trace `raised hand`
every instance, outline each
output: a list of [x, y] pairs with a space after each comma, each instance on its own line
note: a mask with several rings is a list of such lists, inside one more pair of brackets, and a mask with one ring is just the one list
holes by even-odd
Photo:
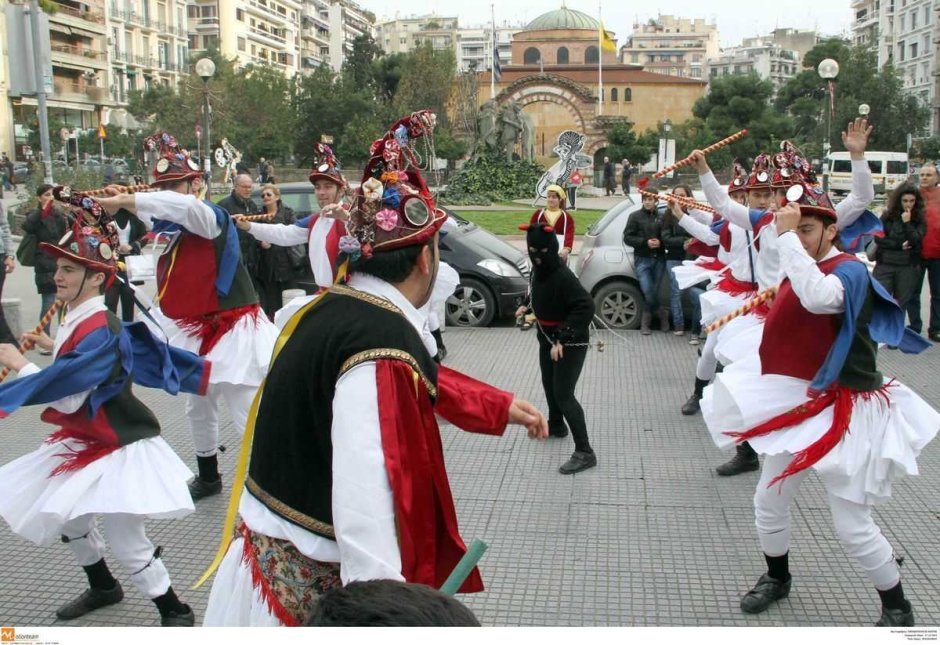
[[867, 118], [859, 117], [853, 121], [849, 122], [846, 131], [841, 132], [842, 141], [845, 148], [849, 152], [854, 156], [863, 155], [867, 147], [869, 137], [873, 130], [873, 126], [869, 125]]

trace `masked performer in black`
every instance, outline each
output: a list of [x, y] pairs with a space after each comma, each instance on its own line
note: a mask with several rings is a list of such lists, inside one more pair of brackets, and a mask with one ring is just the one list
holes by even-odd
[[526, 224], [519, 228], [527, 231], [528, 252], [533, 266], [529, 306], [522, 305], [516, 313], [518, 317], [527, 313], [531, 309], [537, 320], [541, 377], [549, 409], [549, 434], [553, 437], [566, 437], [569, 426], [575, 442], [575, 451], [569, 460], [558, 469], [563, 474], [572, 474], [596, 466], [597, 460], [588, 438], [584, 412], [574, 393], [584, 363], [589, 341], [589, 327], [595, 311], [593, 300], [574, 275], [562, 262], [559, 256], [558, 241], [551, 226]]

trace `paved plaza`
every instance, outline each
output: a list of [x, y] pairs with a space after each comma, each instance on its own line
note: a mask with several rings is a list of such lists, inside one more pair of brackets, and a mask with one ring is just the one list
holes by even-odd
[[[598, 468], [570, 477], [556, 473], [573, 448], [570, 438], [531, 442], [522, 429], [511, 427], [502, 438], [472, 435], [445, 425], [441, 431], [462, 534], [467, 541], [478, 537], [490, 545], [481, 563], [486, 592], [462, 597], [485, 625], [744, 626], [859, 626], [872, 624], [881, 613], [878, 598], [858, 566], [844, 554], [832, 528], [824, 492], [814, 475], [806, 479], [793, 510], [793, 546], [790, 559], [794, 582], [791, 596], [758, 617], [741, 614], [737, 601], [765, 569], [753, 525], [752, 498], [757, 472], [728, 479], [715, 476], [713, 467], [727, 458], [712, 445], [700, 417], [684, 417], [678, 413], [692, 386], [695, 351], [684, 338], [658, 333], [646, 338], [633, 331], [618, 338], [604, 331], [605, 352], [590, 351], [578, 389], [599, 463]], [[128, 582], [124, 602], [68, 623], [55, 621], [55, 609], [85, 588], [85, 577], [64, 544], [41, 549], [14, 536], [3, 522], [0, 533], [0, 624], [23, 626], [72, 625], [157, 625], [158, 613]], [[904, 562], [901, 573], [919, 625], [940, 625], [940, 441], [933, 442], [920, 457], [922, 475], [897, 484], [892, 501], [874, 511], [878, 522]], [[226, 495], [200, 501], [194, 514], [180, 521], [151, 521], [148, 532], [163, 551], [176, 588], [202, 619], [209, 588], [188, 590], [211, 559], [218, 543], [239, 439], [224, 415], [222, 438], [229, 450], [221, 456]], [[447, 330], [448, 364], [544, 405], [538, 372], [536, 334], [505, 327], [485, 330]], [[883, 371], [902, 380], [936, 406], [940, 406], [940, 348], [915, 357], [885, 350], [879, 355]], [[165, 437], [192, 468], [195, 461], [183, 399], [137, 388], [162, 421]], [[51, 428], [38, 420], [39, 409], [24, 409], [1, 423], [0, 464], [35, 449]], [[19, 267], [3, 295], [23, 298], [24, 320], [32, 320], [39, 303], [27, 272]]]

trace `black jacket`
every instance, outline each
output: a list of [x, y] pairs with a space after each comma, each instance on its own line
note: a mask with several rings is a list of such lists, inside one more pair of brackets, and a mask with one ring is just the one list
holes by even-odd
[[[243, 263], [254, 279], [259, 260], [260, 244], [256, 239], [246, 232], [238, 229], [239, 244]], [[251, 199], [243, 200], [236, 195], [234, 190], [229, 196], [218, 202], [218, 206], [224, 208], [230, 215], [241, 214], [261, 214], [261, 207]]]
[[[310, 263], [303, 245], [297, 245], [300, 249], [292, 250], [294, 248], [273, 245], [268, 249], [259, 249], [258, 277], [265, 282], [288, 282], [297, 276], [298, 269], [302, 269], [304, 264]], [[279, 207], [273, 219], [268, 223], [277, 224], [292, 224], [297, 220], [294, 211], [282, 203], [279, 203]], [[299, 257], [300, 267], [293, 259]]]
[[623, 242], [634, 249], [634, 257], [642, 257], [665, 258], [665, 249], [661, 246], [656, 249], [650, 249], [647, 243], [649, 239], [657, 239], [662, 240], [663, 234], [663, 220], [662, 213], [658, 211], [648, 211], [642, 208], [630, 214], [623, 235]]
[[[24, 232], [35, 234], [39, 243], [46, 242], [52, 244], [57, 244], [65, 234], [68, 224], [65, 214], [55, 205], [47, 217], [43, 217], [40, 207], [35, 208], [28, 213], [23, 225]], [[36, 286], [39, 293], [56, 293], [54, 276], [56, 269], [56, 260], [42, 251], [38, 249], [35, 258], [34, 277]]]
[[664, 222], [662, 233], [663, 246], [665, 247], [665, 257], [667, 261], [682, 261], [686, 259], [685, 243], [691, 239], [691, 235], [677, 223], [671, 224]]
[[562, 323], [558, 326], [546, 326], [544, 331], [554, 341], [559, 341], [563, 344], [574, 342], [586, 342], [589, 337], [589, 327], [595, 312], [595, 306], [592, 298], [571, 271], [566, 266], [559, 266], [547, 275], [533, 275], [531, 286], [531, 307], [538, 320]]
[[[882, 222], [885, 236], [874, 238], [877, 248], [875, 261], [889, 265], [900, 266], [905, 266], [919, 263], [923, 238], [926, 234], [926, 219], [922, 219], [918, 222], [903, 222], [900, 217], [887, 219], [883, 217]], [[906, 240], [910, 245], [909, 249], [901, 248]]]
[[144, 224], [135, 216], [125, 209], [119, 209], [114, 216], [114, 220], [118, 227], [122, 228], [130, 222], [129, 241], [132, 251], [127, 255], [140, 255], [142, 247], [147, 245], [143, 238], [147, 235], [147, 230]]

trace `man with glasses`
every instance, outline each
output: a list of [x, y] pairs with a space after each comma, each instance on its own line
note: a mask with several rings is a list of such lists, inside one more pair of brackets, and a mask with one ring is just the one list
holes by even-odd
[[[263, 210], [251, 197], [253, 189], [253, 180], [249, 174], [238, 174], [235, 179], [233, 189], [230, 195], [218, 202], [218, 206], [224, 209], [231, 215], [242, 214], [249, 215], [260, 214]], [[256, 277], [260, 253], [260, 244], [250, 236], [238, 231], [238, 237], [241, 259], [252, 279], [255, 290], [259, 291], [259, 285]]]

